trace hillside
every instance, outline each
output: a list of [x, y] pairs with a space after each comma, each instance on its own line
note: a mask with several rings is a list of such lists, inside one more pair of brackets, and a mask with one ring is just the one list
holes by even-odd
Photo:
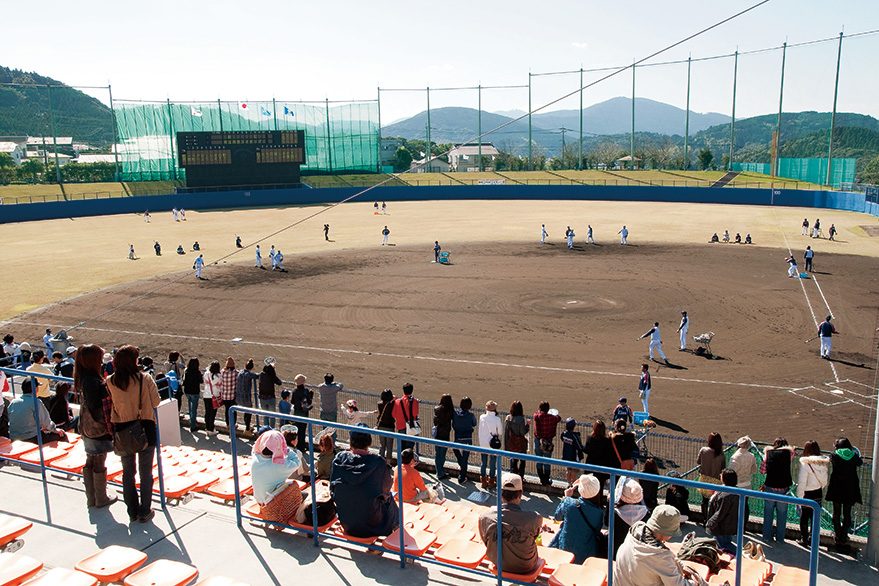
[[44, 86], [52, 84], [51, 95], [55, 132], [56, 136], [73, 136], [77, 142], [84, 142], [98, 146], [105, 146], [112, 143], [113, 133], [110, 109], [98, 100], [79, 91], [68, 87], [53, 79], [33, 73], [0, 66], [0, 83], [35, 84], [42, 87], [0, 85], [0, 135], [26, 135], [39, 136], [51, 134], [49, 111], [49, 90]]

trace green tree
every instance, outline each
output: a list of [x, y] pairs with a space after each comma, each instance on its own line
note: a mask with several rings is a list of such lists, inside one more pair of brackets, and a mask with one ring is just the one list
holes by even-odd
[[860, 183], [879, 184], [879, 155], [876, 155], [869, 160], [865, 165], [859, 177]]
[[0, 153], [0, 184], [4, 185], [10, 183], [14, 177], [15, 173], [15, 163], [11, 156], [7, 153]]
[[18, 173], [20, 178], [34, 183], [38, 183], [38, 177], [44, 170], [44, 166], [42, 162], [33, 158], [29, 158], [21, 163], [18, 168]]
[[710, 168], [713, 162], [714, 158], [712, 151], [709, 148], [705, 147], [699, 150], [697, 155], [697, 159], [702, 170], [706, 170]]
[[402, 172], [406, 171], [410, 168], [413, 157], [409, 150], [404, 146], [399, 146], [395, 154], [394, 167], [395, 172]]

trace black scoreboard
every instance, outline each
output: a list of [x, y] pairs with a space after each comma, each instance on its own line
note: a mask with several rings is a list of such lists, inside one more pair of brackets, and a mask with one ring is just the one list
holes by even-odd
[[281, 185], [296, 185], [300, 183], [300, 165], [305, 163], [304, 130], [285, 130], [281, 131], [255, 131], [177, 132], [178, 164], [186, 170], [187, 188]]

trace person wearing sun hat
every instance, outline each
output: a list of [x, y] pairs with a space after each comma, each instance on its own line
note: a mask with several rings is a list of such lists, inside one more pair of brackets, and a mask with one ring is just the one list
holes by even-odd
[[613, 574], [613, 583], [617, 586], [703, 586], [707, 583], [699, 576], [683, 568], [676, 559], [674, 553], [664, 544], [673, 537], [680, 534], [680, 513], [676, 508], [669, 505], [658, 505], [646, 522], [640, 521], [635, 524], [628, 533], [622, 546], [617, 553]]
[[646, 517], [649, 511], [643, 502], [643, 488], [636, 479], [623, 476], [618, 480], [614, 493], [615, 504], [614, 511], [614, 539], [615, 551], [618, 551], [631, 527]]
[[606, 556], [606, 541], [602, 540], [603, 547], [599, 547], [599, 538], [604, 522], [604, 512], [601, 506], [601, 483], [593, 474], [583, 474], [577, 478], [565, 492], [565, 496], [558, 506], [553, 516], [555, 520], [563, 522], [548, 547], [560, 549], [574, 554], [574, 563], [581, 564], [589, 557]]
[[[538, 513], [522, 510], [521, 501], [523, 488], [522, 479], [519, 475], [504, 471], [500, 485], [502, 501], [501, 515], [502, 529], [502, 572], [525, 574], [535, 571], [539, 560], [537, 550], [536, 540], [542, 529], [542, 518]], [[487, 557], [493, 564], [497, 564], [497, 509], [489, 508], [480, 515], [478, 525], [480, 536], [487, 549]]]

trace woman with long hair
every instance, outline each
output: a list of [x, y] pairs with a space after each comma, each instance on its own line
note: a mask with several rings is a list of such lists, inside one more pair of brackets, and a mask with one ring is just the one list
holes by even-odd
[[222, 385], [221, 378], [221, 369], [219, 361], [212, 361], [208, 369], [204, 374], [204, 385], [202, 391], [202, 395], [205, 411], [205, 435], [208, 436], [216, 435], [215, 422], [218, 407], [221, 402], [220, 398]]
[[197, 432], [197, 415], [201, 392], [202, 376], [199, 361], [197, 357], [191, 357], [188, 362], [183, 377], [183, 392], [187, 399], [188, 406], [189, 428], [192, 433]]
[[[142, 372], [137, 363], [139, 348], [126, 344], [117, 351], [114, 360], [114, 374], [107, 379], [107, 387], [112, 400], [111, 421], [114, 427], [114, 433], [122, 431], [131, 426], [142, 425], [146, 438], [146, 447], [138, 452], [121, 456], [123, 471], [123, 497], [126, 504], [130, 521], [149, 522], [155, 514], [151, 507], [153, 478], [152, 467], [156, 446], [156, 425], [154, 411], [160, 401], [156, 383], [150, 375]], [[135, 474], [136, 470], [140, 478], [140, 495], [135, 483]]]
[[[452, 425], [454, 430], [455, 442], [460, 444], [469, 445], [473, 445], [473, 432], [477, 425], [477, 421], [475, 416], [472, 412], [472, 400], [465, 396], [459, 403], [459, 409], [456, 409], [453, 415]], [[453, 450], [459, 465], [459, 473], [458, 477], [459, 483], [463, 483], [467, 481], [468, 466], [469, 458], [469, 451], [456, 449]]]
[[[454, 406], [451, 394], [442, 395], [438, 405], [434, 407], [433, 430], [433, 438], [438, 440], [451, 441], [452, 419], [454, 412]], [[449, 476], [445, 469], [445, 465], [448, 447], [435, 446], [435, 463], [437, 479], [441, 480]]]
[[86, 455], [86, 462], [82, 471], [88, 507], [107, 507], [118, 500], [116, 496], [108, 496], [107, 491], [107, 477], [106, 460], [107, 454], [113, 450], [111, 417], [112, 403], [106, 384], [101, 374], [104, 350], [96, 345], [89, 344], [79, 347], [76, 354], [74, 369], [74, 387], [81, 400], [79, 423], [79, 431]]
[[[765, 478], [763, 492], [778, 494], [788, 494], [793, 483], [791, 471], [791, 467], [794, 457], [794, 447], [790, 446], [785, 438], [777, 437], [773, 444], [764, 448], [764, 456]], [[762, 535], [764, 542], [770, 543], [773, 537], [772, 528], [774, 517], [776, 523], [775, 538], [778, 543], [784, 542], [788, 513], [788, 504], [776, 501], [764, 500], [764, 511]]]
[[[528, 444], [527, 437], [530, 427], [524, 415], [523, 404], [519, 401], [514, 401], [510, 407], [509, 414], [505, 417], [504, 424], [504, 447], [505, 451], [521, 453], [527, 453]], [[524, 478], [526, 460], [511, 458], [510, 463], [510, 471]]]
[[[697, 461], [699, 468], [699, 481], [719, 485], [721, 484], [720, 473], [726, 466], [726, 461], [723, 443], [721, 435], [716, 432], [712, 432], [707, 436], [706, 445], [701, 448], [698, 454]], [[702, 496], [701, 507], [703, 519], [703, 524], [708, 518], [708, 504], [715, 491], [708, 489], [698, 489]]]
[[[602, 419], [596, 419], [592, 425], [592, 430], [590, 434], [586, 439], [584, 446], [585, 462], [592, 465], [607, 467], [614, 466], [616, 461], [611, 440], [608, 435], [606, 425]], [[600, 481], [600, 493], [609, 479], [609, 475], [595, 472], [594, 476]]]
[[[396, 399], [392, 389], [387, 388], [380, 394], [380, 399], [377, 405], [378, 416], [376, 428], [383, 431], [393, 432], [397, 431], [393, 414], [393, 407]], [[394, 442], [392, 438], [381, 436], [380, 440], [379, 455], [390, 463], [393, 456], [393, 452]]]
[[[818, 441], [810, 440], [804, 444], [801, 457], [799, 459], [799, 468], [796, 495], [799, 498], [811, 499], [821, 503], [823, 495], [823, 490], [828, 484], [828, 477], [830, 458], [822, 455]], [[800, 516], [800, 544], [807, 548], [811, 546], [811, 537], [810, 524], [812, 517], [812, 509], [808, 507], [801, 507]]]

